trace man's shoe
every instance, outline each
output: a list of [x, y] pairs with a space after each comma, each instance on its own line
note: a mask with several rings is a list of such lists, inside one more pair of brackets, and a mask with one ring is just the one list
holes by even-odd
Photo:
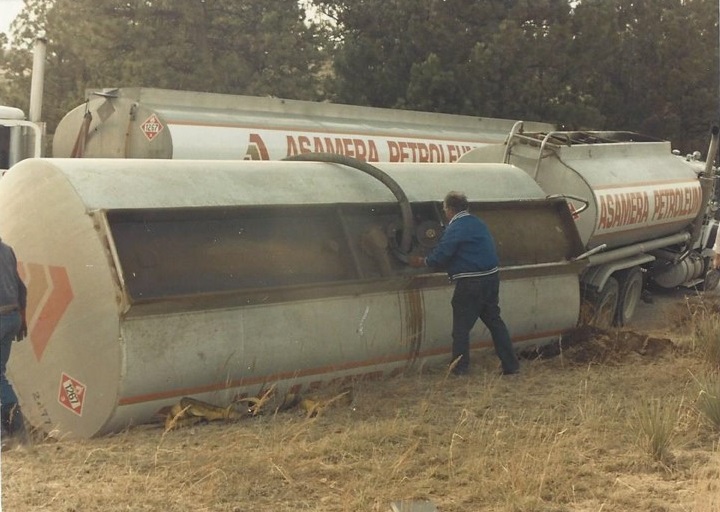
[[518, 375], [520, 374], [520, 370], [518, 369], [519, 370], [507, 371], [502, 371], [501, 374], [503, 376], [507, 376]]

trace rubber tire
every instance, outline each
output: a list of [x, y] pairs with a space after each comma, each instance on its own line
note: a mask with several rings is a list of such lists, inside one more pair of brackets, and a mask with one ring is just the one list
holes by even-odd
[[632, 267], [615, 274], [619, 283], [619, 294], [617, 308], [614, 321], [614, 325], [619, 326], [625, 326], [630, 322], [641, 299], [643, 288], [643, 275], [640, 267]]
[[618, 281], [613, 277], [609, 277], [606, 282], [602, 290], [596, 294], [593, 301], [594, 311], [592, 324], [601, 328], [609, 328], [613, 326], [618, 306], [620, 289]]

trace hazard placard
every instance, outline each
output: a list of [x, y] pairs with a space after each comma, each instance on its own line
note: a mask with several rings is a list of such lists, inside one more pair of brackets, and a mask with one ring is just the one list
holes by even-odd
[[157, 116], [153, 114], [142, 123], [140, 127], [142, 131], [148, 140], [151, 141], [162, 131], [164, 127]]
[[85, 385], [73, 378], [63, 372], [61, 375], [61, 379], [58, 399], [61, 404], [71, 411], [81, 417], [86, 389]]

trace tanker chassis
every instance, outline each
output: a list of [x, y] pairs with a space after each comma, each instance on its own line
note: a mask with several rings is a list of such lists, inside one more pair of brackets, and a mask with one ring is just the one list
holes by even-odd
[[[693, 157], [683, 158], [672, 152], [669, 142], [630, 132], [584, 131], [523, 132], [522, 123], [517, 123], [504, 144], [476, 148], [462, 157], [459, 162], [509, 162], [527, 172], [547, 194], [565, 196], [586, 250], [582, 257], [589, 264], [580, 277], [583, 297], [596, 323], [624, 325], [631, 319], [646, 285], [669, 289], [683, 286], [706, 290], [714, 289], [718, 283], [718, 273], [712, 270], [713, 250], [718, 224], [712, 213], [717, 210], [712, 162], [703, 165]], [[708, 156], [717, 152], [718, 130], [714, 127]]]

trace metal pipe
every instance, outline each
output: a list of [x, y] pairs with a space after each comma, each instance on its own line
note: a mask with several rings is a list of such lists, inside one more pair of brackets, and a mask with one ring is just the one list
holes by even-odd
[[29, 121], [36, 123], [41, 122], [44, 81], [45, 62], [46, 52], [46, 46], [47, 40], [43, 37], [37, 37], [35, 41], [33, 56], [33, 65], [31, 81], [31, 86], [29, 110]]
[[541, 143], [538, 156], [538, 160], [534, 171], [533, 178], [536, 182], [539, 172], [540, 165], [543, 158], [543, 152], [548, 141], [552, 137], [563, 134], [567, 132], [557, 131], [551, 131], [546, 134]]
[[506, 141], [506, 145], [503, 157], [503, 163], [509, 163], [509, 159], [512, 140], [518, 131], [522, 131], [523, 121], [517, 121], [513, 126], [510, 132]]
[[687, 231], [683, 233], [632, 245], [609, 251], [601, 254], [591, 255], [588, 259], [589, 266], [600, 265], [614, 260], [628, 257], [666, 247], [675, 244], [686, 242], [692, 236]]

